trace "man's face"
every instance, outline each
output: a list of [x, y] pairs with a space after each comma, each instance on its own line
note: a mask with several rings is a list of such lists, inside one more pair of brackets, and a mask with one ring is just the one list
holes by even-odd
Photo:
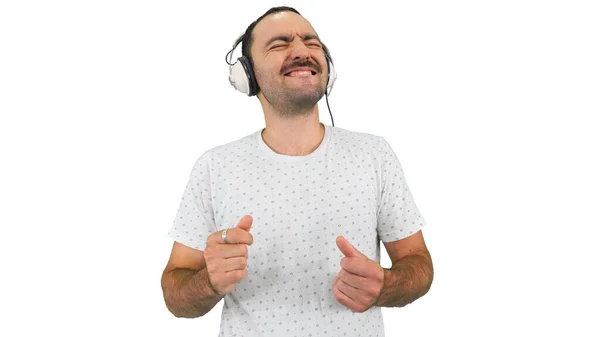
[[262, 94], [268, 102], [282, 112], [290, 114], [307, 112], [321, 99], [325, 92], [327, 81], [327, 62], [325, 58], [321, 43], [316, 33], [308, 21], [295, 13], [286, 11], [267, 16], [256, 25], [253, 31], [253, 42], [250, 50], [253, 60], [254, 71]]

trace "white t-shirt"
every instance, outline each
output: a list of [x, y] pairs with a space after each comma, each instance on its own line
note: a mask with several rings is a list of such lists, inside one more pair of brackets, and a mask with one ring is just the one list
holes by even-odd
[[341, 235], [370, 259], [380, 262], [380, 240], [386, 242], [398, 240], [417, 232], [426, 224], [412, 197], [397, 156], [383, 137], [325, 125], [325, 135], [319, 147], [309, 155], [291, 156], [275, 153], [264, 142], [260, 130], [233, 142], [212, 148], [202, 154], [193, 167], [169, 236], [178, 242], [199, 250], [205, 250], [207, 237], [215, 231], [235, 226], [246, 213], [253, 217], [252, 232], [254, 245], [248, 246], [247, 278], [239, 282], [231, 292], [225, 295], [219, 336], [290, 336], [353, 336], [385, 336], [380, 306], [355, 314], [336, 300], [332, 290], [333, 281], [340, 270], [340, 261], [344, 256], [335, 243], [336, 237]]

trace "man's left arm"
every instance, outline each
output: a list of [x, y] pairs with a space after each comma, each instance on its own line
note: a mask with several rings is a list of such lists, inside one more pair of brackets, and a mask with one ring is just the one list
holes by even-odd
[[388, 269], [383, 269], [384, 283], [375, 305], [385, 307], [402, 307], [412, 302], [426, 294], [431, 286], [433, 278], [433, 266], [431, 257], [425, 243], [422, 230], [426, 223], [417, 206], [407, 183], [400, 161], [389, 143], [382, 138], [380, 144], [381, 164], [380, 173], [381, 199], [378, 206], [377, 215], [377, 231], [380, 239], [384, 244], [393, 266]]
[[336, 238], [336, 244], [344, 256], [340, 262], [340, 271], [333, 282], [333, 293], [336, 300], [354, 312], [363, 312], [374, 306], [389, 307], [402, 307], [425, 295], [430, 289], [433, 279], [433, 267], [431, 257], [423, 239], [422, 228], [427, 224], [417, 207], [407, 183], [399, 160], [391, 146], [384, 138], [380, 137], [377, 171], [377, 184], [380, 194], [376, 211], [377, 217], [377, 236], [383, 242], [392, 262], [392, 268], [384, 269], [379, 262], [372, 260], [355, 247], [342, 236]]
[[384, 268], [384, 280], [382, 289], [374, 305], [382, 307], [403, 307], [413, 302], [427, 293], [431, 286], [433, 279], [433, 266], [431, 256], [426, 249], [423, 251], [415, 252], [405, 256], [395, 261], [390, 268]]

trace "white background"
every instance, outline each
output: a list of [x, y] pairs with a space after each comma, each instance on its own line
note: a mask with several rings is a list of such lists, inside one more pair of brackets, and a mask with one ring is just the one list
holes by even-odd
[[[258, 100], [234, 91], [227, 79], [226, 52], [250, 22], [275, 5], [292, 5], [308, 19], [331, 50], [339, 76], [329, 101], [336, 127], [384, 136], [398, 154], [415, 201], [429, 224], [423, 231], [434, 260], [435, 280], [429, 293], [406, 308], [383, 308], [386, 336], [598, 336], [598, 272], [599, 180], [600, 46], [600, 12], [596, 1], [371, 1], [359, 3], [308, 1], [230, 1], [209, 5], [199, 1], [12, 1], [0, 4], [0, 202], [1, 310], [0, 336], [218, 336], [222, 302], [200, 319], [177, 319], [167, 312], [159, 282], [173, 242], [167, 236], [192, 166], [203, 150], [249, 135], [265, 125]], [[320, 121], [331, 123], [324, 99], [320, 103]], [[382, 249], [384, 267], [391, 265]]]

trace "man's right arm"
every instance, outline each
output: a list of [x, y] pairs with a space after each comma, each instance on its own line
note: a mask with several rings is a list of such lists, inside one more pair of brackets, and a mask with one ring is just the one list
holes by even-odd
[[223, 297], [217, 294], [212, 288], [210, 283], [203, 251], [197, 250], [186, 246], [175, 241], [173, 247], [167, 266], [162, 274], [161, 285], [165, 302], [168, 309], [175, 317], [193, 318], [203, 316], [213, 308]]

